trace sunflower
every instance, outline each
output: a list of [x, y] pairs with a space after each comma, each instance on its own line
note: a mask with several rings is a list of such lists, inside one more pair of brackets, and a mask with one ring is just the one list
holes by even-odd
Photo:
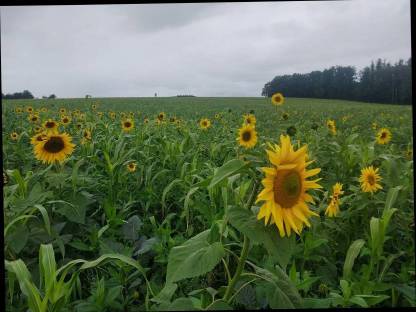
[[256, 124], [256, 117], [252, 114], [247, 114], [243, 116], [244, 120], [244, 123], [247, 124], [255, 126]]
[[42, 107], [41, 110], [41, 112], [46, 113], [47, 112], [47, 108], [46, 107]]
[[33, 112], [33, 108], [30, 106], [29, 105], [26, 109], [27, 114], [28, 113], [32, 113]]
[[282, 94], [280, 93], [276, 93], [272, 95], [271, 100], [273, 105], [282, 105], [284, 102], [284, 98]]
[[294, 152], [289, 136], [280, 135], [280, 146], [276, 145], [272, 146], [272, 150], [267, 150], [269, 159], [273, 166], [261, 168], [267, 176], [262, 181], [264, 188], [258, 195], [256, 202], [261, 201], [266, 201], [261, 207], [257, 216], [257, 219], [265, 218], [265, 224], [267, 225], [271, 215], [272, 223], [275, 223], [279, 231], [281, 237], [286, 235], [290, 236], [292, 230], [298, 234], [302, 231], [304, 224], [311, 226], [307, 218], [313, 215], [320, 216], [309, 209], [307, 202], [314, 203], [312, 196], [305, 192], [309, 189], [316, 189], [322, 187], [316, 183], [319, 179], [309, 181], [305, 179], [319, 173], [321, 169], [319, 168], [308, 170], [305, 168], [314, 161], [305, 162], [308, 157], [306, 145]]
[[389, 143], [392, 137], [392, 135], [389, 129], [385, 128], [381, 128], [378, 132], [376, 138], [377, 143], [382, 145], [385, 144]]
[[339, 197], [344, 193], [342, 190], [342, 184], [337, 182], [333, 187], [333, 195], [331, 196], [331, 200], [325, 212], [325, 215], [328, 215], [329, 217], [333, 217], [337, 215], [339, 212], [339, 204], [340, 202]]
[[127, 168], [129, 172], [133, 172], [136, 171], [137, 164], [134, 162], [130, 163], [127, 165]]
[[78, 122], [79, 123], [75, 123], [77, 124], [75, 125], [77, 129], [77, 130], [81, 130], [83, 125], [82, 123]]
[[123, 131], [127, 132], [131, 131], [134, 127], [134, 121], [131, 119], [125, 119], [125, 120], [120, 123], [122, 123], [122, 127]]
[[15, 141], [18, 140], [19, 136], [18, 133], [14, 132], [13, 131], [10, 135], [11, 139]]
[[58, 126], [59, 124], [53, 120], [52, 119], [48, 119], [50, 120], [45, 121], [43, 125], [44, 128], [49, 132], [57, 132]]
[[201, 129], [206, 130], [211, 126], [211, 123], [209, 119], [205, 118], [204, 118], [200, 120], [199, 124]]
[[363, 192], [369, 192], [373, 193], [377, 191], [378, 189], [382, 189], [382, 187], [378, 182], [382, 179], [380, 175], [378, 174], [379, 168], [374, 169], [373, 165], [368, 167], [364, 168], [361, 171], [361, 175], [359, 179], [359, 180], [361, 184], [361, 188]]
[[43, 129], [43, 128], [37, 125], [33, 128], [33, 130], [36, 134], [37, 133], [41, 132]]
[[376, 130], [378, 126], [376, 122], [373, 122], [372, 125], [372, 129], [375, 130]]
[[91, 135], [91, 131], [87, 129], [86, 128], [83, 132], [83, 138], [87, 140], [91, 140], [92, 136]]
[[123, 120], [126, 116], [126, 113], [125, 112], [121, 112], [120, 115]]
[[327, 122], [327, 126], [329, 130], [330, 130], [333, 135], [336, 135], [336, 125], [334, 120], [328, 120]]
[[68, 134], [64, 133], [61, 134], [57, 133], [47, 134], [46, 138], [34, 146], [34, 153], [36, 158], [44, 163], [62, 162], [69, 155], [73, 152], [75, 145], [71, 143], [72, 138]]
[[289, 114], [285, 112], [282, 114], [282, 118], [285, 120], [287, 120], [289, 118]]
[[160, 112], [157, 117], [158, 120], [163, 121], [165, 119], [166, 115], [164, 112]]
[[62, 117], [61, 115], [61, 120], [63, 125], [65, 126], [69, 124], [71, 122], [71, 118], [68, 116], [63, 115]]
[[16, 107], [15, 109], [15, 113], [19, 114], [23, 112], [23, 109], [20, 107]]
[[172, 123], [175, 123], [177, 119], [175, 118], [177, 117], [172, 117], [168, 120]]
[[33, 145], [35, 145], [43, 141], [47, 138], [47, 135], [44, 133], [40, 133], [32, 137], [30, 143]]
[[405, 156], [407, 160], [411, 161], [413, 158], [413, 151], [412, 149], [408, 147], [406, 151], [405, 152]]
[[239, 138], [238, 136], [237, 140], [239, 143], [239, 145], [244, 147], [248, 149], [252, 148], [256, 145], [257, 141], [257, 134], [255, 130], [254, 126], [250, 125], [251, 124], [247, 124], [242, 126], [239, 130]]
[[114, 112], [109, 112], [109, 117], [114, 120], [116, 117], [116, 113]]
[[96, 110], [97, 106], [96, 104], [92, 104], [91, 106], [92, 110]]
[[220, 119], [221, 117], [222, 116], [218, 113], [217, 114], [216, 113], [214, 117], [216, 118], [214, 119]]
[[79, 120], [81, 121], [85, 121], [86, 116], [85, 113], [80, 113], [78, 117]]
[[66, 114], [66, 109], [64, 108], [60, 108], [60, 110], [59, 111], [61, 115]]
[[30, 114], [28, 118], [28, 119], [30, 122], [35, 123], [39, 122], [39, 116], [35, 114]]
[[286, 132], [289, 136], [293, 136], [295, 135], [297, 131], [296, 127], [292, 126], [291, 126], [287, 128]]
[[148, 118], [144, 118], [144, 124], [148, 124], [149, 123], [149, 119]]

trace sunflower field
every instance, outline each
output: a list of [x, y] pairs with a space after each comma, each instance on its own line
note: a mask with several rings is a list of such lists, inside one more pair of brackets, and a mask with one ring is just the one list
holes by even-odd
[[147, 311], [357, 307], [398, 307], [415, 306], [415, 251], [412, 118], [411, 106], [394, 106], [332, 100], [286, 98], [278, 93], [271, 98], [127, 98], [16, 100], [2, 100], [4, 254], [6, 297], [6, 311]]

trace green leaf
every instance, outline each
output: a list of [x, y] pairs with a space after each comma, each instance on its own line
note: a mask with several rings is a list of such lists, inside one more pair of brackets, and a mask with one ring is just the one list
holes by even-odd
[[364, 246], [365, 242], [363, 239], [358, 239], [353, 242], [350, 246], [347, 252], [346, 258], [344, 263], [343, 272], [343, 278], [347, 280], [351, 277], [350, 276], [355, 260], [359, 254], [360, 250]]
[[140, 216], [134, 215], [128, 219], [127, 223], [123, 224], [122, 229], [123, 234], [125, 239], [133, 240], [137, 240], [139, 237], [139, 233], [140, 229], [143, 224], [143, 223], [139, 217]]
[[409, 298], [409, 301], [414, 302], [416, 301], [416, 289], [414, 286], [410, 286], [405, 284], [397, 284], [393, 286], [406, 297]]
[[29, 237], [28, 228], [24, 225], [20, 225], [15, 228], [13, 232], [6, 237], [6, 241], [8, 246], [17, 254], [21, 252], [24, 247], [25, 247]]
[[177, 178], [168, 184], [164, 189], [162, 194], [161, 203], [164, 210], [166, 207], [166, 199], [168, 192], [177, 184], [179, 184], [184, 181], [180, 180], [182, 179]]
[[231, 306], [225, 301], [221, 299], [214, 301], [213, 303], [208, 306], [205, 310], [233, 310], [232, 306]]
[[402, 189], [402, 186], [398, 186], [396, 187], [390, 188], [387, 194], [384, 211], [391, 209], [395, 203], [396, 202], [399, 191]]
[[[53, 290], [55, 283], [56, 265], [55, 256], [52, 244], [46, 244], [48, 245], [41, 244], [39, 251], [39, 265], [41, 277], [43, 278], [45, 294], [49, 295]], [[42, 278], [40, 283], [42, 284]]]
[[244, 161], [237, 159], [232, 159], [216, 170], [216, 172], [213, 177], [210, 184], [209, 184], [208, 188], [212, 188], [213, 187], [224, 180], [228, 177], [234, 174], [235, 174], [243, 168], [247, 166], [247, 165]]
[[157, 310], [164, 311], [182, 311], [193, 310], [197, 310], [194, 306], [193, 301], [189, 298], [179, 298], [169, 304], [163, 304], [157, 308], [159, 309]]
[[367, 308], [368, 306], [367, 302], [362, 298], [358, 296], [354, 296], [349, 299], [350, 302], [358, 305], [362, 307]]
[[85, 192], [80, 192], [82, 193], [75, 194], [70, 198], [69, 202], [64, 202], [67, 204], [57, 209], [57, 212], [63, 215], [73, 222], [81, 224], [85, 224], [85, 219], [87, 207], [89, 205], [94, 201], [89, 194]]
[[49, 216], [47, 211], [44, 206], [40, 205], [41, 204], [37, 204], [33, 206], [38, 209], [41, 212], [45, 227], [47, 232], [50, 237], [51, 235], [51, 228]]
[[295, 248], [295, 236], [293, 235], [281, 238], [275, 225], [265, 226], [263, 222], [257, 220], [255, 215], [249, 210], [233, 206], [229, 206], [226, 212], [229, 222], [237, 229], [245, 235], [249, 237], [252, 242], [258, 244], [262, 244], [273, 258], [277, 260], [280, 265], [285, 269], [290, 260]]
[[212, 270], [218, 263], [225, 254], [222, 244], [218, 242], [211, 244], [208, 243], [208, 237], [211, 230], [207, 230], [190, 239], [180, 246], [173, 247], [169, 253], [166, 280], [167, 284], [187, 278], [199, 276]]

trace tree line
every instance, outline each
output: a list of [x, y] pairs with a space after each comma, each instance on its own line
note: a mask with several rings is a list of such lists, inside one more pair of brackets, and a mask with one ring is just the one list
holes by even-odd
[[[2, 93], [2, 99], [33, 99], [35, 98], [32, 93], [28, 90], [24, 90], [23, 92], [16, 92], [12, 94], [11, 93], [5, 94]], [[54, 99], [56, 98], [56, 94], [52, 94], [48, 96], [42, 96], [43, 99]]]
[[294, 97], [334, 99], [352, 100], [379, 103], [402, 104], [412, 104], [412, 81], [411, 58], [406, 62], [400, 60], [393, 65], [379, 58], [376, 62], [372, 61], [370, 65], [358, 72], [351, 66], [334, 66], [328, 69], [321, 71], [314, 71], [304, 74], [297, 74], [276, 76], [275, 78], [264, 85], [262, 92], [262, 96], [270, 97], [275, 93], [280, 92], [285, 96]]

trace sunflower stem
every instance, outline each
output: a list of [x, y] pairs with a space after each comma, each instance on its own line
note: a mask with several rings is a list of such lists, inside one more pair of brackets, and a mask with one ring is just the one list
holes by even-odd
[[231, 281], [227, 287], [225, 294], [223, 298], [226, 302], [230, 299], [231, 295], [236, 283], [238, 280], [241, 274], [244, 267], [245, 262], [247, 258], [250, 245], [250, 241], [248, 237], [244, 235], [244, 239], [243, 248], [240, 256], [238, 265], [235, 273]]

